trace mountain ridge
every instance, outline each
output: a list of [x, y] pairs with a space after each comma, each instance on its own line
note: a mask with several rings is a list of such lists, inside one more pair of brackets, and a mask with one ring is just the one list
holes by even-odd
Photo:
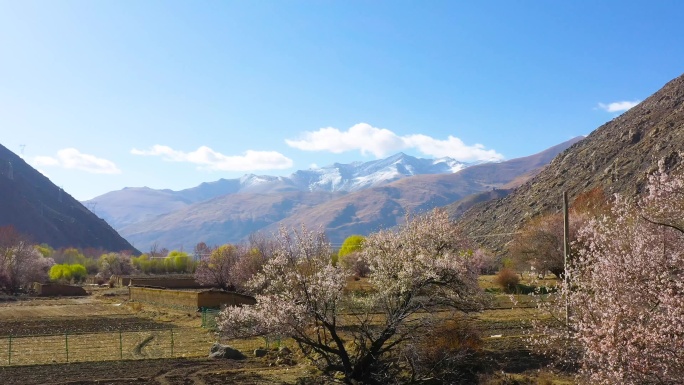
[[639, 104], [621, 115], [597, 128], [582, 141], [570, 147], [553, 160], [548, 167], [510, 194], [501, 199], [476, 205], [462, 215], [459, 222], [466, 232], [482, 241], [483, 246], [502, 253], [511, 237], [483, 237], [488, 234], [506, 234], [516, 230], [528, 219], [541, 213], [558, 212], [562, 205], [561, 197], [563, 191], [567, 191], [570, 201], [580, 193], [596, 188], [601, 188], [608, 194], [619, 193], [629, 197], [641, 193], [649, 172], [656, 171], [658, 159], [666, 159], [667, 168], [674, 169], [682, 167], [682, 150], [684, 146], [684, 74], [667, 83], [659, 90]]
[[[340, 243], [346, 236], [356, 233], [363, 234], [396, 225], [407, 211], [421, 211], [445, 205], [474, 193], [507, 186], [523, 175], [534, 172], [545, 165], [562, 149], [583, 138], [578, 137], [531, 156], [495, 163], [486, 163], [468, 167], [456, 173], [411, 176], [373, 187], [351, 192], [305, 191], [243, 192], [224, 195], [190, 205], [179, 210], [120, 228], [121, 233], [137, 246], [143, 249], [157, 243], [167, 247], [190, 249], [199, 241], [218, 244], [238, 242], [256, 230], [268, 233], [275, 231], [280, 225], [297, 227], [302, 224], [312, 228], [322, 228], [333, 243]], [[285, 212], [279, 211], [275, 205], [281, 205]]]
[[127, 187], [121, 190], [109, 192], [84, 202], [95, 213], [117, 229], [121, 229], [127, 226], [178, 210], [189, 205], [227, 194], [305, 191], [350, 192], [384, 184], [407, 177], [419, 174], [431, 174], [450, 173], [467, 167], [468, 163], [459, 162], [451, 158], [429, 159], [417, 158], [400, 152], [387, 158], [364, 162], [355, 162], [348, 164], [335, 163], [328, 166], [295, 171], [289, 177], [248, 174], [232, 179], [221, 179], [211, 182], [204, 182], [197, 186], [177, 191], [166, 189], [153, 189], [146, 187]]
[[13, 225], [17, 231], [26, 235], [35, 243], [46, 243], [55, 248], [70, 247], [103, 249], [109, 251], [138, 251], [103, 220], [99, 218], [65, 191], [52, 183], [49, 179], [29, 165], [20, 157], [0, 144], [0, 226]]

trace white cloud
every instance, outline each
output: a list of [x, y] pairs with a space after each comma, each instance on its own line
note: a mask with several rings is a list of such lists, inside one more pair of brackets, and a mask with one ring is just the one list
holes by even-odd
[[598, 103], [599, 108], [608, 112], [621, 112], [626, 111], [639, 104], [641, 101], [638, 100], [634, 101], [624, 101], [614, 102], [606, 104], [602, 103]]
[[351, 127], [348, 131], [344, 132], [332, 127], [322, 128], [317, 131], [311, 132], [305, 132], [300, 140], [286, 140], [287, 144], [292, 147], [308, 151], [329, 151], [335, 153], [340, 153], [353, 150], [360, 150], [362, 154], [371, 153], [377, 157], [381, 157], [393, 152], [400, 150], [405, 147], [403, 140], [390, 130], [377, 128], [371, 126], [365, 123], [360, 123]]
[[186, 152], [175, 150], [167, 146], [159, 145], [154, 145], [148, 150], [131, 149], [131, 154], [149, 156], [161, 156], [165, 161], [178, 162], [186, 162], [198, 165], [200, 169], [214, 171], [244, 171], [278, 169], [286, 169], [292, 167], [294, 161], [277, 152], [273, 151], [259, 151], [247, 150], [243, 155], [237, 156], [227, 156], [213, 150], [206, 146], [201, 146], [197, 150], [190, 152]]
[[421, 152], [438, 158], [443, 157], [451, 157], [458, 160], [502, 160], [503, 156], [494, 150], [486, 150], [482, 144], [475, 144], [471, 146], [466, 145], [462, 140], [456, 137], [449, 135], [447, 140], [440, 140], [420, 134], [405, 136], [406, 143], [411, 147], [415, 147]]
[[59, 166], [60, 162], [56, 159], [48, 156], [38, 156], [34, 158], [33, 164], [36, 166]]
[[413, 148], [428, 156], [439, 157], [451, 157], [455, 159], [464, 161], [483, 160], [500, 160], [504, 157], [493, 150], [487, 150], [480, 144], [469, 146], [457, 137], [450, 136], [444, 141], [420, 134], [400, 136], [387, 129], [377, 128], [365, 123], [359, 123], [344, 131], [332, 127], [322, 128], [317, 131], [303, 133], [299, 140], [285, 140], [289, 146], [306, 151], [329, 151], [333, 153], [341, 153], [347, 151], [358, 150], [363, 154], [370, 153], [377, 157], [382, 157], [394, 152]]
[[36, 167], [46, 166], [53, 167], [61, 167], [67, 169], [74, 169], [96, 174], [120, 174], [121, 170], [111, 161], [88, 154], [85, 154], [74, 148], [66, 148], [58, 151], [56, 157], [44, 156], [38, 156], [34, 158], [33, 163]]

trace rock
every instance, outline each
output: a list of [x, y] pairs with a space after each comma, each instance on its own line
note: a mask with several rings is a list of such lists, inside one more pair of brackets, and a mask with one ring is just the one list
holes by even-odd
[[284, 358], [277, 358], [275, 362], [275, 365], [278, 366], [292, 366], [296, 365], [296, 362], [290, 358], [286, 358], [282, 357]]
[[259, 349], [261, 348], [254, 350], [254, 356], [257, 357], [263, 357], [267, 355], [268, 351], [264, 349]]
[[227, 345], [223, 345], [218, 343], [214, 343], [211, 348], [209, 358], [221, 358], [239, 360], [246, 358], [241, 352]]
[[292, 354], [292, 352], [289, 348], [285, 347], [281, 347], [278, 351], [278, 356], [281, 357], [287, 356]]

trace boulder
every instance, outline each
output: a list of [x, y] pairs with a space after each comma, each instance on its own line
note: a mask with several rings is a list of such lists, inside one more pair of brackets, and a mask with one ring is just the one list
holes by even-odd
[[235, 349], [230, 346], [217, 343], [214, 343], [211, 348], [209, 358], [221, 358], [239, 360], [246, 358], [241, 352]]
[[292, 354], [292, 352], [289, 348], [285, 347], [281, 347], [278, 351], [278, 355], [279, 357], [283, 357], [288, 356]]
[[254, 356], [257, 357], [263, 357], [267, 355], [268, 351], [264, 349], [259, 349], [261, 348], [254, 350]]

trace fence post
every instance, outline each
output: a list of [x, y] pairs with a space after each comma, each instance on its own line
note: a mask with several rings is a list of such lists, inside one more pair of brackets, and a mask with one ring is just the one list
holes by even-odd
[[66, 360], [67, 364], [69, 361], [69, 357], [68, 340], [68, 332], [65, 331], [65, 344]]
[[203, 328], [207, 327], [207, 308], [203, 307], [202, 310], [202, 326]]
[[11, 366], [12, 347], [12, 335], [9, 335], [8, 348], [8, 365]]
[[174, 339], [173, 328], [170, 329], [171, 337], [171, 358], [175, 357], [174, 356]]
[[120, 353], [120, 360], [123, 360], [122, 340], [122, 332], [123, 331], [119, 330]]

